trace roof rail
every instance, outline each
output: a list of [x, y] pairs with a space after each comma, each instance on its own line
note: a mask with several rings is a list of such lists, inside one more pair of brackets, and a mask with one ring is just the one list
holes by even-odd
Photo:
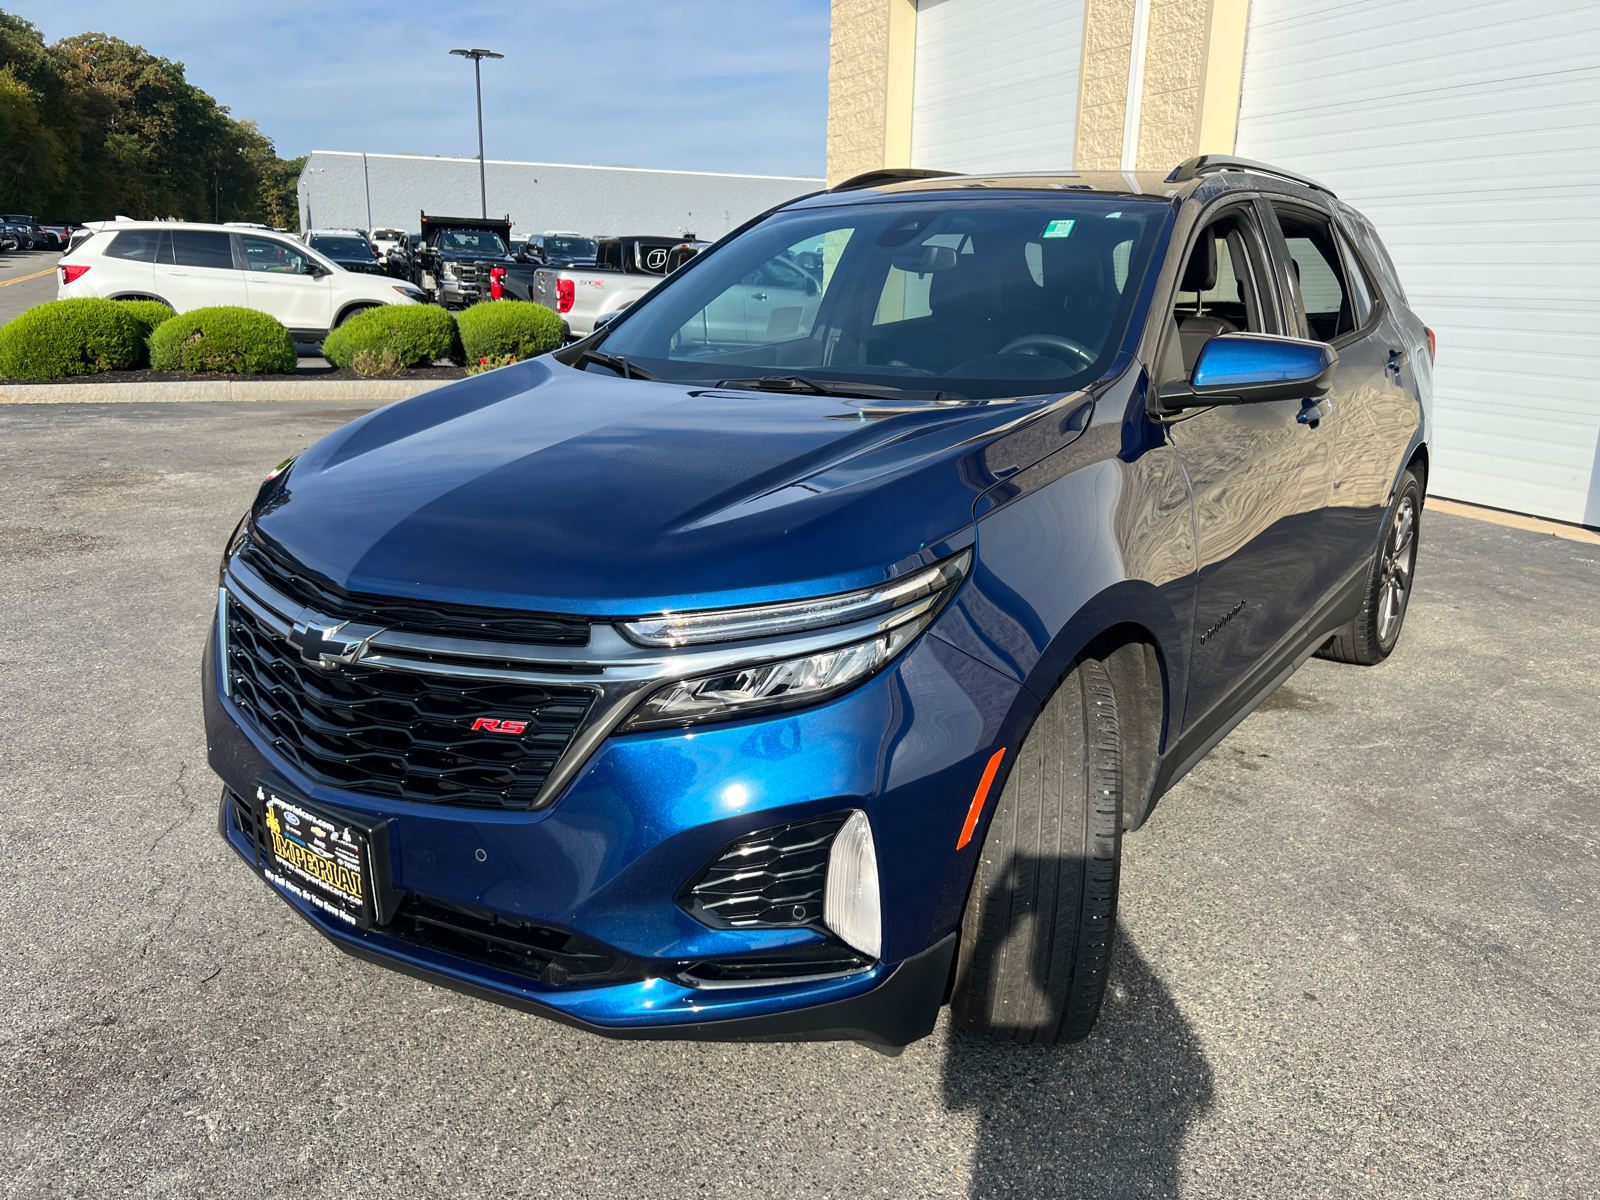
[[1165, 182], [1174, 183], [1184, 182], [1201, 176], [1229, 171], [1242, 171], [1265, 175], [1290, 181], [1323, 192], [1331, 197], [1337, 195], [1328, 187], [1306, 176], [1253, 160], [1230, 156], [1212, 154], [1195, 157], [1180, 164], [1166, 177]]
[[827, 190], [831, 193], [870, 188], [897, 182], [943, 177], [957, 177], [960, 173], [940, 170], [913, 168], [884, 168], [856, 175]]

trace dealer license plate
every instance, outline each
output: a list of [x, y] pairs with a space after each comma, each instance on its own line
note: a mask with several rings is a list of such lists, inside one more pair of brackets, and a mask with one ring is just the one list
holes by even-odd
[[346, 923], [366, 927], [372, 923], [374, 890], [371, 845], [363, 831], [307, 805], [304, 801], [264, 787], [257, 790], [265, 836], [261, 849], [263, 867], [272, 882]]

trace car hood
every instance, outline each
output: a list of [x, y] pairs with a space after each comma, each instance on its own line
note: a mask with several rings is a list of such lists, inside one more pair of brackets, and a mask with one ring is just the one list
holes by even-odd
[[[539, 359], [490, 372], [375, 411], [311, 447], [258, 502], [252, 521], [257, 534], [328, 581], [351, 591], [540, 611], [611, 615], [777, 601], [866, 586], [970, 544], [974, 498], [997, 480], [984, 448], [1043, 411], [1061, 409], [1065, 401], [918, 409], [885, 415], [859, 401], [624, 380]], [[1002, 475], [1018, 466], [1010, 449]]]

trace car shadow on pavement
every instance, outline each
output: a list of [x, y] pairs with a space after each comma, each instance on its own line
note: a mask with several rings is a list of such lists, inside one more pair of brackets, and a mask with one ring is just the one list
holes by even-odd
[[1041, 1046], [994, 1042], [951, 1031], [943, 1078], [946, 1108], [978, 1114], [970, 1196], [1078, 1197], [1108, 1200], [1178, 1197], [1181, 1158], [1188, 1127], [1211, 1107], [1214, 1074], [1169, 992], [1120, 927], [1100, 1020], [1088, 1040], [1074, 1045]]

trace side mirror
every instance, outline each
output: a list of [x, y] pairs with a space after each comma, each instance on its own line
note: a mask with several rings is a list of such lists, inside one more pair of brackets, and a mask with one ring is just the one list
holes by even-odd
[[1158, 398], [1161, 410], [1169, 412], [1191, 407], [1312, 399], [1325, 396], [1331, 386], [1338, 359], [1337, 351], [1325, 343], [1273, 335], [1231, 332], [1211, 338], [1202, 349], [1189, 380], [1162, 386]]
[[818, 294], [820, 289], [817, 282], [814, 278], [807, 276], [805, 284], [805, 292], [807, 296], [814, 296]]
[[307, 259], [306, 272], [310, 277], [319, 279], [330, 274], [326, 268], [312, 260]]

